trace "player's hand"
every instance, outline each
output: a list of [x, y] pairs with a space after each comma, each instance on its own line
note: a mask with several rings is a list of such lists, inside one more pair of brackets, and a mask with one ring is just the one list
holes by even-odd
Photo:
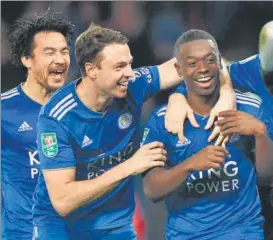
[[134, 175], [136, 175], [146, 171], [147, 170], [154, 167], [164, 167], [165, 165], [166, 157], [167, 153], [162, 143], [156, 141], [142, 146], [128, 161], [129, 166], [132, 170]]
[[[221, 93], [219, 99], [213, 108], [210, 113], [210, 116], [207, 123], [205, 127], [205, 129], [207, 129], [211, 128], [214, 122], [216, 117], [219, 116], [219, 112], [221, 112], [227, 110], [232, 110], [236, 109], [236, 97], [234, 91], [229, 90], [225, 89], [220, 92]], [[226, 143], [228, 139], [228, 136], [224, 136], [223, 134], [220, 134], [220, 128], [219, 126], [215, 126], [215, 127], [208, 139], [208, 142], [211, 142], [217, 135], [218, 137], [215, 144], [215, 145], [219, 145], [223, 143]]]
[[251, 135], [258, 136], [265, 135], [266, 133], [266, 129], [265, 124], [251, 115], [247, 113], [235, 110], [227, 110], [229, 111], [224, 111], [219, 113], [220, 118], [222, 119], [217, 122], [217, 126], [221, 128], [221, 133], [224, 135], [238, 134], [245, 135]]
[[217, 146], [211, 145], [206, 147], [199, 152], [188, 159], [187, 162], [188, 167], [189, 171], [199, 171], [206, 170], [211, 168], [218, 169], [222, 166], [224, 162], [225, 156], [230, 157], [230, 153], [224, 148], [220, 146]]
[[194, 128], [195, 127], [199, 127], [199, 125], [196, 120], [194, 116], [193, 112], [188, 103], [186, 99], [182, 94], [178, 93], [175, 93], [170, 96], [169, 100], [165, 117], [165, 128], [166, 128], [168, 132], [179, 135], [178, 136], [179, 140], [183, 143], [185, 140], [183, 130], [184, 132], [184, 128], [183, 126], [186, 119], [187, 117]]

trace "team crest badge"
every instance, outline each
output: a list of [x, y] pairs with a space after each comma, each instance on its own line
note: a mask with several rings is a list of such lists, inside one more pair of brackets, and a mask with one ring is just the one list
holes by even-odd
[[129, 113], [125, 113], [121, 115], [118, 120], [118, 124], [120, 129], [127, 129], [131, 124], [133, 120], [133, 116]]
[[57, 140], [56, 133], [43, 133], [41, 136], [42, 146], [42, 150], [45, 156], [49, 157], [53, 157], [57, 155], [58, 151], [58, 145]]

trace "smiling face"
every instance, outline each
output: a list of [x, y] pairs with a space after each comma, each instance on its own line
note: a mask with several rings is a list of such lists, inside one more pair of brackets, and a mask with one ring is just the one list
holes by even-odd
[[40, 32], [35, 34], [33, 42], [33, 49], [31, 57], [26, 60], [25, 63], [28, 70], [28, 75], [32, 76], [37, 82], [45, 88], [51, 90], [55, 90], [63, 86], [66, 80], [69, 67], [70, 63], [70, 58], [68, 45], [64, 35], [58, 32]]
[[127, 95], [127, 91], [128, 87], [129, 79], [133, 77], [134, 73], [131, 66], [132, 62], [132, 58], [128, 44], [117, 44], [113, 43], [105, 47], [101, 53], [102, 57], [102, 61], [100, 62], [99, 67], [96, 67], [96, 78], [95, 83], [99, 90], [105, 95], [110, 97], [121, 98], [125, 98]]
[[177, 57], [178, 61], [175, 66], [179, 75], [183, 77], [187, 86], [188, 91], [195, 95], [200, 96], [208, 96], [212, 94], [215, 90], [219, 83], [220, 61], [219, 52], [214, 44], [211, 40], [193, 40], [195, 41], [188, 42], [181, 45]]

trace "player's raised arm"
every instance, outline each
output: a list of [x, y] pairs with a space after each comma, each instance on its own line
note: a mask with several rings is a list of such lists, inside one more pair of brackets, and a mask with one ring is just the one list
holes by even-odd
[[160, 77], [160, 86], [161, 90], [167, 89], [171, 87], [173, 87], [177, 85], [183, 81], [183, 79], [182, 77], [178, 75], [177, 71], [175, 69], [174, 65], [176, 61], [176, 58], [173, 58], [168, 61], [158, 66], [159, 73]]

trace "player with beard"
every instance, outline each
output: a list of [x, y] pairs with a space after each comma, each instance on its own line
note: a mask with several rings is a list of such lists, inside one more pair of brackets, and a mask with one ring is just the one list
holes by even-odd
[[214, 146], [206, 141], [211, 131], [205, 129], [206, 121], [211, 110], [219, 96], [219, 84], [220, 56], [216, 41], [210, 34], [200, 30], [190, 30], [182, 35], [176, 42], [175, 49], [177, 60], [176, 66], [178, 74], [184, 77], [187, 90], [188, 101], [200, 126], [200, 129], [194, 129], [187, 121], [184, 126], [185, 142], [180, 142], [178, 137], [167, 132], [164, 126], [164, 117], [166, 113], [166, 105], [157, 108], [153, 113], [144, 131], [143, 140], [144, 145], [154, 141], [162, 142], [168, 154], [167, 158], [166, 167], [160, 167], [154, 168], [144, 174], [144, 193], [155, 202], [165, 198], [168, 214], [168, 218], [166, 226], [166, 239], [263, 239], [263, 218], [261, 214], [261, 205], [257, 190], [255, 167], [250, 158], [250, 154], [256, 143], [256, 155], [257, 161], [264, 163], [264, 168], [272, 166], [273, 143], [269, 137], [273, 137], [272, 127], [270, 130], [270, 118], [267, 111], [267, 103], [262, 101], [257, 95], [236, 90], [237, 110], [224, 111], [218, 115], [224, 118], [218, 121], [218, 125], [224, 136], [235, 134], [225, 148], [221, 146]]
[[54, 13], [48, 12], [38, 15], [37, 14], [18, 19], [11, 28], [9, 36], [10, 52], [11, 60], [14, 65], [26, 70], [26, 80], [14, 88], [6, 92], [1, 95], [1, 102], [2, 108], [1, 121], [2, 153], [1, 157], [2, 163], [1, 173], [2, 195], [2, 240], [13, 240], [18, 239], [27, 240], [31, 240], [33, 235], [32, 212], [32, 208], [33, 202], [32, 198], [39, 174], [39, 160], [37, 152], [37, 138], [36, 127], [39, 111], [55, 90], [63, 86], [65, 83], [70, 63], [69, 48], [74, 26], [59, 13]]

